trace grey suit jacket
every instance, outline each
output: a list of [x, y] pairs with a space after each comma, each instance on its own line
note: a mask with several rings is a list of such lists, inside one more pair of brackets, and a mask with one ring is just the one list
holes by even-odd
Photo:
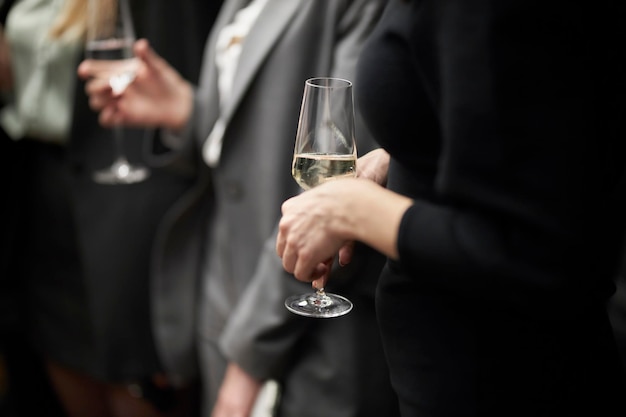
[[[212, 207], [207, 213], [209, 226], [199, 298], [198, 339], [203, 374], [207, 385], [207, 413], [213, 403], [227, 361], [234, 361], [258, 379], [277, 379], [282, 385], [281, 416], [392, 416], [396, 413], [395, 398], [390, 389], [385, 362], [380, 345], [373, 304], [375, 283], [384, 258], [367, 247], [359, 247], [359, 254], [350, 266], [337, 271], [328, 286], [355, 301], [355, 309], [343, 318], [320, 321], [300, 318], [285, 310], [284, 300], [288, 295], [310, 290], [310, 285], [301, 283], [285, 273], [274, 249], [274, 234], [282, 202], [300, 191], [290, 173], [294, 142], [305, 79], [316, 76], [336, 76], [353, 80], [359, 51], [384, 7], [385, 0], [269, 0], [244, 43], [230, 99], [220, 108], [218, 103], [217, 72], [215, 65], [215, 39], [220, 30], [247, 1], [233, 0], [224, 4], [206, 46], [200, 84], [196, 92], [194, 117], [188, 133], [200, 142], [182, 150], [181, 154], [200, 150], [219, 116], [226, 122], [220, 165], [210, 170]], [[357, 124], [357, 145], [360, 155], [375, 146], [360, 120]]]

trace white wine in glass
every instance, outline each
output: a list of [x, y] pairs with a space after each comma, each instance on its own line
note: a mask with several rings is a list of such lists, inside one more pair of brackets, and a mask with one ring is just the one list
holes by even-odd
[[351, 154], [348, 155], [334, 154], [302, 153], [300, 154], [295, 154], [292, 169], [292, 175], [298, 184], [305, 190], [309, 189], [327, 181], [343, 177], [354, 177], [356, 172], [356, 156]]
[[[354, 113], [352, 83], [343, 79], [323, 77], [306, 80], [295, 143], [292, 170], [292, 175], [296, 182], [305, 190], [339, 178], [356, 176], [356, 166], [357, 154], [354, 130]], [[315, 292], [291, 296], [284, 301], [288, 310], [300, 315], [319, 318], [329, 318], [341, 316], [351, 311], [354, 305], [345, 297], [319, 289]]]
[[[128, 0], [88, 0], [88, 20], [86, 46], [85, 54], [87, 58], [99, 61], [97, 66], [98, 70], [94, 77], [106, 81], [115, 95], [120, 95], [135, 78], [136, 62], [133, 52], [135, 37], [130, 8]], [[130, 164], [123, 152], [123, 127], [114, 125], [112, 134], [115, 142], [116, 158], [111, 166], [93, 174], [94, 181], [103, 184], [130, 184], [142, 181], [149, 177], [150, 172], [147, 167]]]

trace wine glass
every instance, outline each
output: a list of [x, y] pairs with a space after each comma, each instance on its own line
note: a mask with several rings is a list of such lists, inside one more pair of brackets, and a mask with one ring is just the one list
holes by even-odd
[[[295, 143], [292, 174], [298, 184], [305, 190], [309, 189], [325, 182], [339, 178], [356, 176], [356, 166], [357, 154], [354, 131], [354, 113], [352, 83], [344, 79], [325, 77], [319, 77], [306, 80]], [[350, 312], [353, 306], [349, 300], [342, 296], [325, 292], [323, 288], [308, 294], [295, 295], [286, 299], [285, 305], [291, 312], [308, 317], [328, 318], [341, 316]]]
[[[95, 77], [106, 80], [109, 84], [114, 95], [120, 95], [134, 79], [137, 62], [134, 57], [132, 48], [135, 38], [130, 8], [128, 0], [89, 0], [88, 7], [88, 21], [85, 57], [101, 61]], [[123, 127], [117, 124], [113, 129], [113, 135], [116, 153], [116, 158], [110, 166], [93, 174], [93, 180], [102, 184], [129, 184], [139, 182], [147, 179], [150, 173], [148, 167], [130, 164], [123, 151]]]

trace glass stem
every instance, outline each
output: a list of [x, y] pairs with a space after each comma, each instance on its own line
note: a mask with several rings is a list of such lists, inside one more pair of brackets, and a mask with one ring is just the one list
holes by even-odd
[[121, 165], [123, 164], [128, 165], [128, 162], [126, 158], [124, 153], [123, 138], [123, 130], [122, 126], [116, 125], [113, 128], [114, 143], [115, 142], [116, 164]]

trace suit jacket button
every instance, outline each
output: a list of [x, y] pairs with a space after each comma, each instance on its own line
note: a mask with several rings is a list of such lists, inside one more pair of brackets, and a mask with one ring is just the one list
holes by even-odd
[[242, 199], [243, 193], [243, 187], [239, 184], [233, 181], [234, 182], [230, 182], [226, 183], [225, 188], [225, 193], [228, 198], [233, 201]]

